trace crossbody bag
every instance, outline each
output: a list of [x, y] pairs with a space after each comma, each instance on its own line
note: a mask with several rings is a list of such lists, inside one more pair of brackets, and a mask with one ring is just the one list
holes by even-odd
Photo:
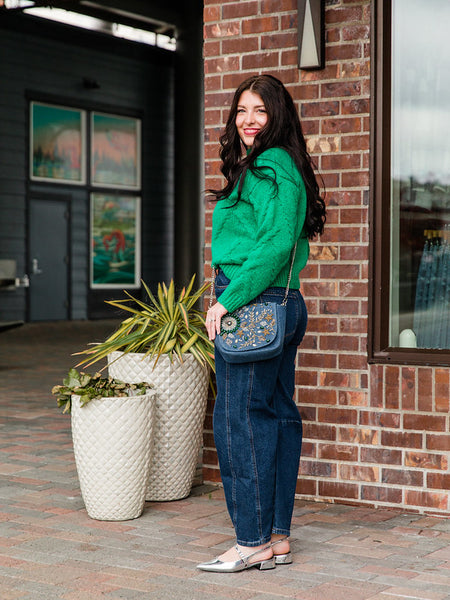
[[[283, 300], [280, 304], [273, 302], [253, 302], [222, 316], [220, 332], [215, 338], [215, 345], [225, 361], [232, 363], [243, 363], [269, 359], [281, 353], [283, 347], [286, 324], [286, 307], [297, 245], [295, 244], [293, 251], [288, 279]], [[212, 306], [215, 271], [213, 267], [210, 293], [209, 308]]]

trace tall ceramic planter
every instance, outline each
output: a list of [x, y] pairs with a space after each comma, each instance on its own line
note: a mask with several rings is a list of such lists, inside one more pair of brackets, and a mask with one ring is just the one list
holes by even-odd
[[137, 518], [142, 514], [149, 480], [153, 437], [153, 427], [155, 408], [155, 390], [150, 390], [148, 394], [139, 396], [105, 398], [93, 400], [81, 407], [79, 396], [72, 395], [71, 424], [75, 458], [82, 496], [89, 516], [94, 519], [117, 521]]
[[206, 410], [208, 392], [209, 372], [208, 367], [200, 365], [191, 354], [184, 355], [182, 362], [174, 358], [173, 364], [168, 356], [162, 355], [154, 368], [154, 361], [147, 358], [143, 359], [143, 354], [113, 352], [108, 357], [109, 375], [126, 382], [141, 381], [152, 383], [156, 393], [154, 444], [149, 483], [146, 499], [150, 501], [164, 501], [180, 499], [189, 495], [193, 482], [202, 440], [203, 426]]

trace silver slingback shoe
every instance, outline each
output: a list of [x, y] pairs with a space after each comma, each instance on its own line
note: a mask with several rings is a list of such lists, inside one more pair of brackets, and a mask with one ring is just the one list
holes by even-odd
[[270, 548], [271, 544], [247, 556], [244, 555], [236, 544], [235, 549], [240, 558], [236, 561], [228, 561], [224, 562], [216, 558], [208, 562], [202, 563], [196, 566], [198, 569], [206, 571], [228, 573], [237, 572], [254, 567], [259, 567], [260, 570], [266, 570], [275, 568], [275, 558], [273, 555], [270, 559], [266, 559], [249, 563], [249, 559], [257, 554]]
[[[274, 554], [275, 564], [291, 564], [293, 561], [292, 557], [292, 553], [289, 551], [288, 553], [280, 554]], [[279, 543], [285, 541], [289, 538], [287, 536], [285, 537], [280, 539], [276, 541], [271, 543], [272, 548]]]

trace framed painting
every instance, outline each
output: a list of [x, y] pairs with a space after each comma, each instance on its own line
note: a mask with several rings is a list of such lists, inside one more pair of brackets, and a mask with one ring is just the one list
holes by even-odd
[[90, 285], [92, 289], [107, 288], [139, 288], [141, 276], [140, 253], [140, 197], [129, 195], [111, 195], [96, 193], [91, 193]]
[[139, 119], [96, 112], [92, 112], [91, 117], [91, 183], [95, 186], [138, 189], [141, 184], [141, 123]]
[[85, 145], [86, 131], [86, 115], [85, 111], [62, 106], [48, 104], [32, 101], [30, 105], [30, 178], [37, 181], [56, 182], [75, 184], [84, 184], [86, 180], [86, 158]]

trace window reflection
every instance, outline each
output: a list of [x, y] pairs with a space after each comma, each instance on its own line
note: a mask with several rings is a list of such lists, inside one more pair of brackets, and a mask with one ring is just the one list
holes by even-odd
[[447, 25], [450, 21], [450, 2], [446, 0], [393, 0], [392, 39], [393, 56], [392, 65], [391, 210], [391, 247], [390, 346], [450, 349], [450, 92], [450, 38]]

